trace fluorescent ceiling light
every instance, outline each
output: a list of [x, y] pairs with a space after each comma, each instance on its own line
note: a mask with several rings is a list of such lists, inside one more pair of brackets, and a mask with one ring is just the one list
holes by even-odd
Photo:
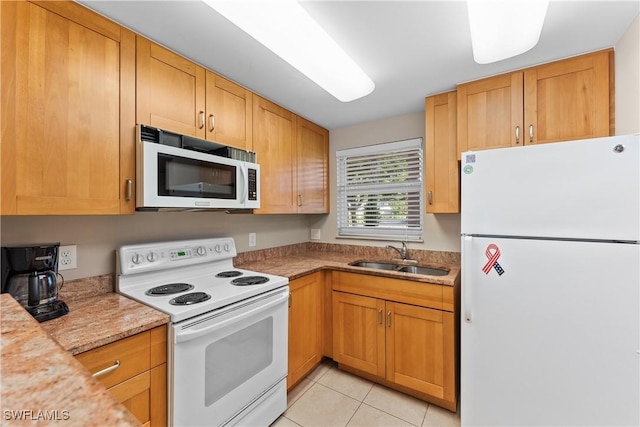
[[367, 95], [374, 90], [375, 84], [307, 12], [296, 0], [204, 0], [204, 2], [302, 73], [339, 100], [343, 102], [348, 102]]
[[524, 1], [502, 0], [467, 0], [474, 60], [480, 64], [485, 64], [498, 61], [518, 55], [527, 51], [534, 47], [539, 39], [548, 6], [548, 0], [530, 0]]

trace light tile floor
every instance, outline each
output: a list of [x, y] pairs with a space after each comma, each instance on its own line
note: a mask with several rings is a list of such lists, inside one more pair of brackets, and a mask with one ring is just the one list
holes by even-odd
[[287, 411], [270, 427], [309, 427], [313, 426], [330, 427], [360, 426], [367, 427], [410, 426], [460, 426], [460, 414], [455, 414], [431, 404], [339, 370], [333, 361], [325, 361], [288, 394]]

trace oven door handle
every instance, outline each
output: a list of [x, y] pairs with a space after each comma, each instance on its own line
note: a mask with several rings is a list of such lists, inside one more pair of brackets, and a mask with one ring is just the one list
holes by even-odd
[[[178, 343], [189, 341], [223, 328], [241, 319], [256, 315], [268, 310], [277, 305], [287, 302], [289, 297], [288, 288], [286, 292], [282, 292], [268, 297], [264, 300], [249, 303], [249, 306], [253, 305], [249, 310], [245, 311], [246, 306], [241, 305], [231, 310], [242, 310], [241, 315], [235, 315], [219, 322], [212, 322], [212, 324], [199, 329], [176, 331], [175, 336], [175, 342]], [[208, 320], [202, 320], [204, 323]]]

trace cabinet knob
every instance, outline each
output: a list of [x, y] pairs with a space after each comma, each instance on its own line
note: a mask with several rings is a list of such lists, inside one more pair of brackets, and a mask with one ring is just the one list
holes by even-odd
[[515, 140], [516, 144], [519, 144], [520, 142], [520, 126], [516, 126], [515, 131]]
[[382, 324], [382, 318], [383, 312], [382, 314], [382, 309], [378, 309], [378, 324]]
[[212, 114], [210, 114], [209, 117], [209, 132], [213, 132], [215, 128], [215, 116]]
[[433, 193], [430, 189], [430, 191], [428, 191], [428, 204], [431, 205], [433, 204]]
[[387, 314], [387, 327], [391, 327], [391, 316], [392, 312], [390, 311], [388, 311]]
[[199, 123], [198, 128], [200, 129], [204, 128], [205, 124], [205, 113], [204, 111], [200, 111], [199, 114]]

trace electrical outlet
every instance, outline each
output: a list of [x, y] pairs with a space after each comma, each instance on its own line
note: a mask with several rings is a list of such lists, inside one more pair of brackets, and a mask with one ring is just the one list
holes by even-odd
[[310, 238], [313, 240], [320, 240], [321, 238], [321, 230], [319, 229], [313, 229], [312, 227]]
[[256, 233], [249, 233], [249, 247], [255, 247], [256, 245]]
[[77, 249], [76, 245], [67, 245], [65, 246], [60, 246], [58, 254], [58, 271], [62, 270], [77, 269]]

